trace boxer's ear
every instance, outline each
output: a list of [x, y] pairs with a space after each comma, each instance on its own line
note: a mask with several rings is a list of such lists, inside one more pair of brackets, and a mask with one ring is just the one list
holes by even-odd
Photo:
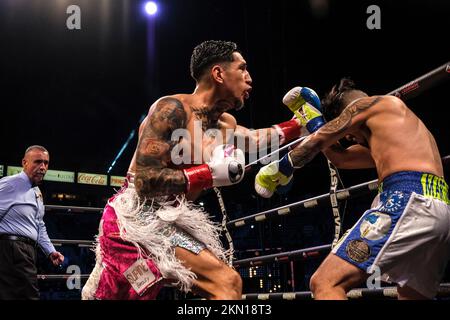
[[223, 75], [223, 68], [219, 65], [214, 65], [211, 69], [211, 75], [214, 80], [215, 81], [222, 84], [224, 82]]

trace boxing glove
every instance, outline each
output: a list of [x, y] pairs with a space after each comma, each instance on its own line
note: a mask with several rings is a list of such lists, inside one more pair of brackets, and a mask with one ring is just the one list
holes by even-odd
[[238, 183], [243, 179], [245, 170], [245, 156], [241, 149], [236, 149], [234, 145], [226, 144], [228, 145], [219, 145], [213, 150], [211, 158], [208, 163], [183, 170], [187, 181], [187, 192], [194, 192], [213, 187], [227, 186]]
[[265, 198], [270, 198], [276, 190], [277, 192], [280, 186], [287, 186], [293, 177], [293, 173], [294, 169], [288, 153], [278, 161], [275, 161], [261, 168], [255, 178], [255, 191], [261, 196]]
[[321, 110], [321, 105], [320, 100], [318, 96], [315, 91], [309, 88], [305, 87], [294, 87], [285, 95], [283, 99], [283, 103], [292, 111], [300, 122], [302, 126], [305, 126], [308, 132], [312, 133], [316, 131], [326, 123], [322, 115]]

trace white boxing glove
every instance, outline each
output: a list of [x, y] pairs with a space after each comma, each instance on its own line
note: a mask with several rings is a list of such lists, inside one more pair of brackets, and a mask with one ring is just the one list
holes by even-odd
[[226, 186], [238, 183], [243, 179], [245, 170], [245, 157], [243, 152], [241, 149], [237, 149], [234, 145], [226, 144], [228, 145], [220, 145], [215, 148], [212, 154], [211, 160], [208, 164], [211, 171], [213, 182], [213, 186]]
[[236, 149], [234, 145], [226, 144], [228, 145], [219, 145], [213, 150], [211, 158], [209, 162], [205, 164], [183, 170], [187, 180], [187, 192], [193, 192], [214, 187], [227, 186], [238, 183], [243, 179], [245, 171], [245, 156], [241, 149]]

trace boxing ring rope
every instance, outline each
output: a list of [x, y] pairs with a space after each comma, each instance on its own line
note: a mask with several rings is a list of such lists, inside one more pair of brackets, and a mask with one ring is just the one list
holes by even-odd
[[331, 244], [329, 245], [324, 245], [291, 251], [287, 252], [283, 252], [275, 254], [265, 255], [260, 257], [250, 258], [239, 260], [234, 261], [233, 264], [234, 267], [254, 266], [269, 262], [281, 262], [291, 260], [296, 257], [296, 260], [303, 259], [305, 260], [312, 257], [317, 257], [323, 251], [329, 251], [331, 248]]
[[96, 241], [90, 240], [75, 240], [57, 239], [51, 239], [52, 244], [55, 246], [69, 245], [73, 244], [78, 246], [79, 247], [88, 247], [92, 248], [94, 246], [95, 242]]
[[[312, 293], [309, 291], [301, 291], [299, 292], [269, 293], [257, 293], [243, 294], [242, 297], [243, 300], [313, 300]], [[371, 289], [363, 288], [359, 288], [351, 290], [347, 293], [347, 299], [373, 298], [390, 298], [394, 299], [397, 298], [397, 287], [384, 287], [382, 288]], [[448, 297], [450, 294], [450, 283], [441, 283], [436, 296], [437, 297]]]
[[306, 136], [302, 136], [281, 147], [254, 161], [249, 163], [245, 166], [245, 169], [247, 169], [261, 161], [265, 159], [266, 158], [268, 158], [273, 155], [278, 153], [283, 150], [296, 145], [308, 137]]
[[37, 276], [38, 280], [69, 280], [67, 279], [73, 280], [77, 279], [82, 280], [86, 280], [89, 278], [89, 274], [38, 274]]
[[71, 206], [51, 205], [45, 205], [45, 210], [48, 211], [56, 210], [59, 211], [65, 211], [68, 213], [73, 213], [90, 212], [99, 213], [103, 212], [104, 208], [87, 207]]
[[387, 95], [393, 95], [403, 100], [406, 100], [415, 97], [421, 93], [425, 91], [450, 78], [450, 61], [446, 63], [421, 76], [398, 88], [388, 93]]
[[442, 158], [442, 163], [445, 165], [449, 165], [450, 163], [450, 155], [446, 156]]
[[[293, 212], [289, 209], [296, 207], [300, 207], [303, 209], [307, 209], [314, 208], [325, 203], [325, 201], [329, 201], [330, 192], [311, 198], [292, 203], [287, 205], [271, 209], [245, 217], [233, 220], [227, 223], [227, 227], [231, 229], [244, 226], [249, 222], [260, 222], [273, 217], [291, 214]], [[338, 200], [345, 200], [363, 195], [365, 193], [374, 191], [378, 189], [378, 182], [376, 179], [347, 188], [338, 190], [337, 195]]]

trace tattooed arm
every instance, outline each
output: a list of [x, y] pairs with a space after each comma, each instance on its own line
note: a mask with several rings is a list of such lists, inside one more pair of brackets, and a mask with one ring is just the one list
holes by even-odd
[[264, 128], [255, 130], [251, 130], [243, 126], [237, 125], [234, 135], [235, 139], [235, 145], [240, 146], [245, 142], [245, 152], [255, 152], [259, 150], [264, 150], [270, 148], [273, 141], [278, 138], [278, 133], [276, 129], [272, 128]]
[[156, 101], [150, 110], [140, 135], [136, 152], [136, 168], [135, 185], [139, 196], [147, 198], [166, 195], [181, 193], [186, 190], [186, 179], [182, 170], [178, 170], [167, 168], [167, 165], [170, 160], [170, 153], [176, 142], [171, 141], [171, 135], [174, 130], [186, 127], [187, 115], [181, 102], [174, 98], [166, 97]]
[[264, 128], [255, 130], [251, 130], [241, 126], [237, 126], [235, 134], [235, 144], [245, 142], [245, 150], [250, 153], [271, 148], [274, 149], [278, 149], [280, 145], [299, 138], [302, 133], [302, 127], [300, 121], [294, 117], [293, 119], [280, 123], [276, 124], [269, 128]]
[[239, 141], [245, 141], [245, 150], [250, 153], [271, 148], [274, 149], [278, 149], [280, 145], [284, 144], [298, 138], [302, 135], [302, 127], [301, 123], [298, 119], [294, 118], [293, 119], [273, 125], [269, 128], [264, 128], [255, 130], [251, 130], [241, 126], [237, 126], [235, 134], [235, 144]]
[[246, 152], [255, 152], [259, 149], [266, 149], [271, 147], [271, 140], [278, 139], [278, 131], [274, 128], [267, 128], [254, 130], [238, 125], [236, 119], [230, 114], [225, 112], [223, 113], [217, 112], [220, 108], [215, 107], [214, 112], [205, 108], [201, 108], [191, 107], [191, 109], [198, 119], [202, 121], [202, 128], [205, 132], [210, 129], [216, 129], [225, 130], [225, 139], [224, 143], [233, 143], [233, 144]]
[[325, 150], [347, 134], [359, 130], [361, 125], [364, 124], [368, 117], [366, 110], [375, 105], [383, 98], [381, 97], [369, 97], [360, 99], [346, 107], [338, 117], [326, 124], [313, 134], [309, 136], [299, 145], [289, 153], [290, 158], [294, 167], [300, 168], [313, 159], [320, 151]]

